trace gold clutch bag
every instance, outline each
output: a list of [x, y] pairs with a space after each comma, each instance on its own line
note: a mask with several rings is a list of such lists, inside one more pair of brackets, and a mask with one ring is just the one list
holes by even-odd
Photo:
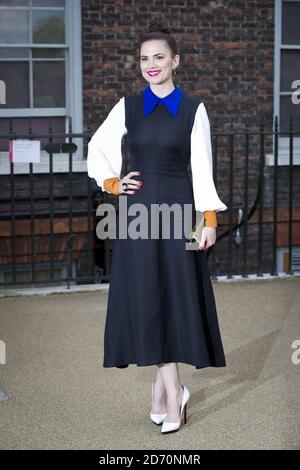
[[187, 239], [190, 246], [191, 248], [192, 244], [194, 248], [198, 249], [198, 244], [200, 243], [202, 235], [202, 231], [204, 226], [205, 219], [204, 217], [204, 213], [200, 211], [196, 211], [196, 221], [194, 226], [189, 234]]

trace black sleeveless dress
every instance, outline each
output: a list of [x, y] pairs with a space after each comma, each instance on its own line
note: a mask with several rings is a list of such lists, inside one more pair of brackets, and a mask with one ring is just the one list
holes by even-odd
[[[119, 233], [119, 214], [117, 218], [116, 239], [113, 240], [113, 249], [111, 271], [104, 339], [104, 352], [103, 367], [113, 367], [124, 368], [131, 364], [139, 366], [147, 366], [171, 362], [191, 364], [197, 369], [210, 366], [222, 368], [226, 365], [219, 327], [214, 295], [205, 251], [185, 250], [186, 240], [184, 236], [178, 239], [174, 237], [174, 216], [170, 210], [170, 238], [163, 237], [163, 211], [159, 213], [158, 238], [120, 238]], [[125, 114], [128, 144], [128, 171], [141, 171], [140, 176], [133, 176], [134, 180], [143, 181], [143, 186], [131, 195], [121, 194], [119, 198], [126, 198], [128, 210], [127, 217], [128, 225], [139, 215], [128, 215], [133, 204], [140, 203], [149, 208], [148, 231], [153, 223], [150, 210], [152, 204], [191, 204], [195, 215], [195, 209], [192, 184], [188, 172], [190, 153], [190, 137], [196, 110], [199, 102], [196, 98], [184, 95], [181, 102], [177, 118], [173, 118], [165, 106], [160, 103], [148, 117], [143, 116], [143, 93], [139, 94], [125, 97]]]

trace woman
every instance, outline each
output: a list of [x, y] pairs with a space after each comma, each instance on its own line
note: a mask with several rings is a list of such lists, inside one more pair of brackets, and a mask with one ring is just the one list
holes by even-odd
[[[186, 249], [185, 237], [175, 238], [173, 231], [168, 240], [162, 237], [163, 221], [159, 219], [159, 238], [119, 238], [118, 223], [114, 243], [104, 340], [104, 367], [128, 367], [129, 363], [140, 366], [157, 365], [157, 374], [152, 384], [152, 407], [150, 418], [157, 424], [163, 423], [161, 433], [172, 432], [179, 430], [182, 420], [186, 423], [186, 405], [190, 395], [186, 386], [180, 383], [178, 362], [189, 363], [197, 368], [226, 366], [218, 322], [215, 301], [208, 267], [206, 250], [216, 242], [217, 212], [226, 210], [227, 206], [219, 199], [213, 180], [210, 132], [210, 125], [204, 104], [198, 98], [187, 96], [172, 80], [179, 63], [177, 46], [168, 29], [160, 25], [152, 24], [147, 32], [141, 37], [139, 45], [140, 70], [148, 85], [142, 92], [121, 98], [95, 133], [89, 143], [87, 164], [88, 174], [105, 191], [127, 199], [128, 212], [138, 202], [150, 210], [153, 205], [164, 204], [169, 207], [176, 202], [183, 209], [185, 204], [191, 205], [194, 224], [196, 211], [204, 211], [205, 223], [198, 251]], [[121, 139], [127, 133], [130, 172], [121, 178], [122, 157]], [[191, 182], [187, 168], [190, 163], [192, 174]], [[146, 222], [155, 225], [150, 217]], [[132, 221], [134, 216], [129, 215], [127, 220]]]

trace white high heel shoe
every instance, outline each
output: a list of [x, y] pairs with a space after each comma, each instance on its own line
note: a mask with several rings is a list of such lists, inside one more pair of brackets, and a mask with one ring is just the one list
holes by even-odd
[[[162, 424], [167, 415], [167, 413], [161, 414], [157, 414], [150, 412], [150, 415], [151, 419], [154, 423], [159, 425]], [[156, 378], [155, 378], [152, 384], [152, 397], [151, 406], [152, 406], [154, 391], [154, 385]]]
[[182, 415], [183, 417], [183, 424], [186, 424], [187, 420], [186, 412], [187, 408], [187, 403], [190, 397], [190, 394], [188, 388], [184, 385], [182, 386], [183, 390], [183, 397], [181, 406], [180, 411], [180, 421], [176, 423], [167, 422], [164, 420], [161, 431], [163, 433], [173, 432], [179, 430], [180, 427], [182, 422]]

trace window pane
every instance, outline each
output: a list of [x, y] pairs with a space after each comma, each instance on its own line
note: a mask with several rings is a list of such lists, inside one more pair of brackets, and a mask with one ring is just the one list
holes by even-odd
[[280, 91], [293, 91], [292, 86], [292, 81], [300, 79], [300, 50], [281, 50], [281, 78]]
[[294, 130], [300, 128], [300, 105], [294, 104], [293, 103], [290, 96], [281, 96], [280, 101], [280, 131], [288, 131], [290, 123], [290, 116], [293, 116], [293, 124]]
[[[29, 58], [29, 56], [30, 50], [27, 48], [0, 48], [0, 58]], [[0, 66], [1, 68], [1, 64], [0, 62]]]
[[26, 10], [2, 10], [0, 17], [0, 43], [29, 43], [29, 12]]
[[32, 14], [33, 22], [33, 43], [42, 43], [65, 44], [65, 32], [64, 15], [64, 11], [37, 11], [33, 10]]
[[33, 7], [37, 6], [48, 7], [65, 7], [65, 0], [32, 0], [32, 5]]
[[6, 104], [1, 105], [1, 108], [25, 108], [29, 107], [30, 103], [29, 98], [29, 66], [28, 62], [1, 62], [1, 80], [3, 80], [6, 85]]
[[300, 2], [287, 2], [283, 1], [282, 4], [282, 44], [300, 44], [300, 29], [299, 25], [300, 19]]
[[28, 6], [29, 4], [29, 0], [0, 0], [0, 6], [5, 6], [9, 7], [16, 6]]
[[34, 107], [65, 107], [65, 62], [39, 62], [37, 63], [33, 63], [33, 77], [34, 99]]
[[32, 57], [35, 58], [65, 58], [65, 51], [64, 49], [60, 49], [48, 48], [50, 49], [42, 48], [34, 48], [32, 51]]
[[[31, 122], [32, 131], [34, 135], [34, 133], [45, 134], [49, 133], [49, 119], [42, 117], [32, 117]], [[28, 133], [29, 125], [29, 118], [13, 118], [12, 120], [13, 132], [20, 133]], [[66, 117], [52, 117], [52, 133], [66, 133]], [[0, 118], [0, 134], [9, 134], [9, 118]], [[0, 151], [8, 151], [9, 147], [9, 143], [8, 140], [0, 139]], [[44, 150], [47, 143], [49, 143], [49, 138], [41, 138], [41, 150]], [[62, 137], [53, 138], [53, 143], [65, 143], [66, 139]]]

